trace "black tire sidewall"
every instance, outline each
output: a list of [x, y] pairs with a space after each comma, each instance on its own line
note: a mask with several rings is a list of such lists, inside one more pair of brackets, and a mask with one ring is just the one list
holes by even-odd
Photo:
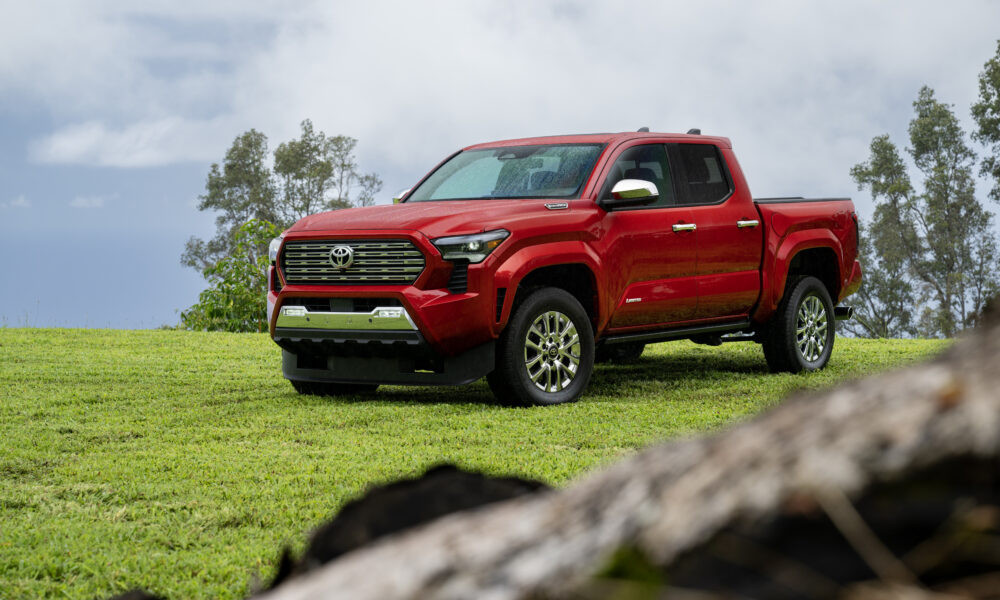
[[[584, 393], [593, 370], [595, 345], [592, 326], [589, 317], [578, 300], [566, 291], [558, 288], [542, 288], [531, 293], [516, 309], [501, 338], [497, 358], [497, 370], [493, 377], [505, 383], [494, 392], [512, 395], [518, 403], [529, 405], [552, 405], [575, 401]], [[531, 380], [524, 366], [524, 340], [529, 327], [541, 313], [558, 310], [572, 320], [580, 339], [581, 353], [578, 369], [569, 387], [558, 392], [545, 392], [537, 388]], [[500, 397], [503, 402], [509, 399]]]
[[[783, 350], [786, 354], [791, 370], [795, 372], [820, 370], [825, 367], [831, 357], [835, 338], [835, 320], [832, 301], [824, 284], [815, 277], [805, 277], [797, 283], [793, 289], [781, 318], [780, 342]], [[796, 333], [798, 312], [803, 302], [810, 296], [816, 296], [823, 304], [827, 319], [827, 334], [826, 344], [823, 352], [817, 360], [810, 362], [805, 360], [798, 347]]]

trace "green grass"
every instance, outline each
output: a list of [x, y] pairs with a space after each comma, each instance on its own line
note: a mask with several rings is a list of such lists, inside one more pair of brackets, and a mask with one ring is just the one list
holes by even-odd
[[923, 358], [944, 349], [946, 342], [838, 340], [831, 366], [823, 372], [800, 376], [767, 374], [759, 346], [733, 343], [716, 349], [683, 342], [651, 346], [636, 365], [598, 367], [586, 397], [574, 405], [524, 409], [493, 406], [484, 383], [460, 388], [385, 388], [370, 398], [327, 399], [297, 395], [281, 376], [279, 351], [266, 335], [141, 331], [0, 329], [0, 597], [103, 597], [137, 585], [171, 598], [242, 598], [255, 574], [269, 577], [282, 544], [302, 548], [308, 531], [371, 484], [418, 473], [435, 462], [448, 461], [497, 474], [517, 474], [559, 485], [659, 439], [713, 429], [772, 407], [794, 389], [822, 387]]

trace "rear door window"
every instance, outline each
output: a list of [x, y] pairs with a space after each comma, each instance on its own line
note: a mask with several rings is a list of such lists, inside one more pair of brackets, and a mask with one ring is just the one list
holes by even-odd
[[711, 204], [723, 201], [733, 190], [722, 159], [716, 146], [709, 144], [674, 144], [676, 158], [680, 168], [677, 173], [683, 193], [678, 203], [694, 205], [699, 204]]

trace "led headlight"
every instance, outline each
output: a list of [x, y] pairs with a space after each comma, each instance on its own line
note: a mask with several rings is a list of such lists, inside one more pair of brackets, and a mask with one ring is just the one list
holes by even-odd
[[281, 246], [282, 240], [283, 242], [284, 233], [275, 238], [270, 241], [268, 253], [269, 255], [269, 260], [272, 265], [276, 263], [277, 256]]
[[439, 249], [445, 260], [467, 260], [471, 263], [480, 263], [511, 234], [507, 230], [501, 229], [476, 234], [446, 237], [433, 240], [434, 245]]

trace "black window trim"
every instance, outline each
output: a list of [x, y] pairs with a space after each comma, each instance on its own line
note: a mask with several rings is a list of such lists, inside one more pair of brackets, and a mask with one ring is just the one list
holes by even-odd
[[[729, 188], [728, 193], [719, 200], [714, 202], [696, 203], [685, 202], [675, 205], [685, 207], [721, 205], [733, 197], [736, 191], [728, 165], [722, 152], [716, 144], [709, 142], [700, 143], [696, 142], [672, 142], [666, 144], [670, 163], [676, 163], [677, 167], [674, 171], [681, 173], [683, 181], [687, 181], [687, 173], [680, 155], [678, 145], [701, 145], [710, 146], [714, 149], [722, 167], [722, 171]], [[675, 189], [680, 187], [685, 201], [689, 199], [688, 186], [675, 183]]]
[[631, 149], [642, 146], [651, 146], [656, 145], [663, 146], [667, 156], [667, 162], [675, 203], [668, 205], [651, 205], [615, 208], [613, 212], [626, 212], [646, 210], [666, 210], [690, 206], [677, 203], [680, 198], [680, 189], [673, 165], [673, 160], [669, 149], [670, 143], [663, 141], [636, 140], [640, 143], [618, 146], [612, 159], [608, 160], [604, 169], [600, 176], [602, 179], [595, 198], [595, 202], [600, 202], [604, 197], [604, 193], [607, 187], [608, 179], [612, 169], [622, 154]]

